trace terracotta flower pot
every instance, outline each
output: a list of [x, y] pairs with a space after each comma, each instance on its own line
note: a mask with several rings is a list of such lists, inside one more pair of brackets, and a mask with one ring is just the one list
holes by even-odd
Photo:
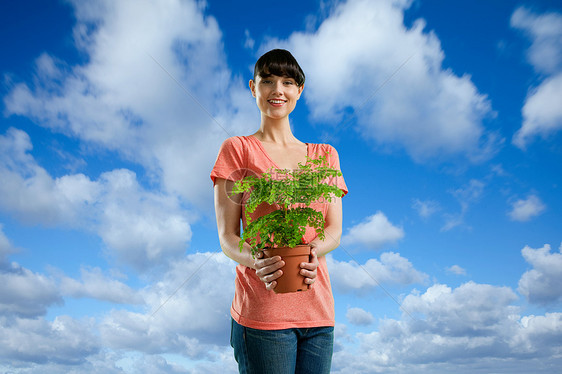
[[274, 289], [275, 293], [285, 293], [301, 291], [307, 291], [311, 286], [305, 283], [305, 277], [300, 274], [301, 267], [300, 266], [301, 262], [310, 262], [310, 246], [306, 245], [300, 245], [294, 248], [286, 247], [267, 249], [263, 251], [266, 258], [270, 258], [276, 256], [280, 256], [286, 264], [282, 267], [283, 275], [277, 279], [277, 284]]

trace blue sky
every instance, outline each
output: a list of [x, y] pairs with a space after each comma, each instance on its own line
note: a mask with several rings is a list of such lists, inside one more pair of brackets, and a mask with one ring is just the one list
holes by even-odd
[[229, 343], [229, 308], [233, 293], [234, 264], [221, 253], [217, 238], [209, 174], [221, 143], [227, 136], [251, 134], [258, 127], [259, 115], [247, 86], [256, 57], [275, 46], [292, 50], [308, 76], [304, 93], [291, 119], [296, 137], [307, 142], [326, 142], [336, 146], [350, 193], [344, 198], [344, 233], [341, 246], [328, 257], [336, 305], [336, 349], [333, 373], [551, 373], [559, 371], [562, 335], [562, 166], [562, 6], [556, 1], [484, 1], [456, 2], [396, 0], [286, 1], [280, 10], [277, 3], [210, 1], [24, 1], [0, 4], [1, 69], [0, 194], [0, 371], [21, 373], [138, 373], [236, 373]]

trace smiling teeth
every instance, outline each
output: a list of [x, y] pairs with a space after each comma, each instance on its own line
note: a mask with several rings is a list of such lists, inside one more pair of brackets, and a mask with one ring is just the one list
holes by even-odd
[[280, 104], [284, 103], [286, 101], [282, 100], [270, 100], [271, 103]]

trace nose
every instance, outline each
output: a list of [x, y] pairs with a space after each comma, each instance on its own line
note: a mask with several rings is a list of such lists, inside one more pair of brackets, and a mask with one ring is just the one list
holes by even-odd
[[282, 95], [283, 93], [283, 81], [281, 80], [277, 80], [274, 85], [274, 88], [273, 93], [278, 95]]

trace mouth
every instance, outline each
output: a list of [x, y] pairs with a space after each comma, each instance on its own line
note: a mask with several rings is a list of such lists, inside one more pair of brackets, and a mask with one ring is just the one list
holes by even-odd
[[286, 100], [274, 99], [270, 99], [272, 100], [268, 100], [269, 103], [274, 106], [281, 106], [286, 103]]

